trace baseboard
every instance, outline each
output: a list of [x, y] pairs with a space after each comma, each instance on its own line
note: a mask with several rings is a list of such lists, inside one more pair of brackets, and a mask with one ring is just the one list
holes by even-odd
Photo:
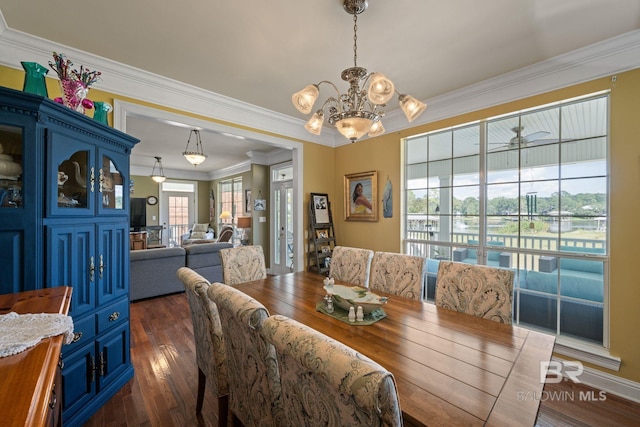
[[[640, 383], [629, 380], [592, 368], [585, 366], [583, 371], [579, 378], [582, 383], [589, 386], [640, 404]], [[552, 360], [559, 362], [566, 360], [554, 356]]]

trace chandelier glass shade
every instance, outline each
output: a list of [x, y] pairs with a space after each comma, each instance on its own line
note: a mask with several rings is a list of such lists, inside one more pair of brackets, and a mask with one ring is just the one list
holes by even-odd
[[[204, 162], [208, 156], [203, 152], [202, 144], [199, 130], [193, 129], [190, 133], [185, 150], [182, 154], [190, 163], [196, 166]], [[195, 151], [190, 151], [189, 146], [191, 138], [195, 133], [195, 140], [196, 142]]]
[[395, 88], [393, 82], [382, 73], [376, 72], [369, 74], [366, 69], [357, 66], [357, 15], [365, 11], [368, 6], [367, 0], [344, 0], [343, 5], [346, 12], [353, 15], [354, 25], [354, 66], [342, 71], [341, 78], [350, 84], [347, 93], [340, 93], [339, 89], [332, 82], [324, 80], [316, 84], [310, 84], [292, 96], [292, 102], [298, 111], [304, 114], [310, 114], [319, 95], [319, 88], [321, 84], [326, 83], [333, 87], [338, 97], [329, 97], [323, 104], [321, 108], [316, 111], [305, 125], [305, 129], [314, 135], [320, 135], [325, 117], [325, 107], [328, 111], [328, 123], [334, 125], [340, 133], [353, 142], [361, 138], [365, 135], [376, 136], [383, 134], [384, 130], [381, 120], [385, 113], [386, 104], [396, 93], [401, 108], [410, 123], [426, 109], [426, 105], [409, 95], [399, 93]]
[[166, 176], [164, 174], [161, 158], [156, 156], [155, 159], [156, 159], [154, 165], [152, 169], [151, 178], [157, 183], [161, 183], [165, 181], [166, 180]]

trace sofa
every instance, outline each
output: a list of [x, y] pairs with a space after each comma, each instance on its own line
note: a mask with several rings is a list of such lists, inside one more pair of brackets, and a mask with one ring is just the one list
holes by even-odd
[[211, 282], [222, 282], [222, 268], [219, 255], [220, 249], [231, 248], [232, 244], [228, 242], [208, 243], [196, 244], [185, 247], [162, 248], [132, 251], [130, 253], [130, 300], [132, 301], [185, 291], [182, 283], [177, 277], [176, 272], [181, 267], [189, 267], [200, 274]]
[[[487, 251], [487, 266], [508, 268], [511, 267], [511, 253], [496, 251]], [[453, 250], [453, 261], [471, 264], [477, 264], [477, 250], [473, 248], [458, 248]], [[504, 246], [504, 242], [498, 241], [489, 241], [486, 245], [493, 246]], [[479, 244], [479, 241], [475, 240], [469, 240], [468, 244]]]
[[[520, 270], [518, 283], [520, 288], [517, 296], [520, 300], [520, 322], [555, 330], [558, 308], [558, 298], [560, 305], [560, 328], [563, 333], [600, 342], [603, 338], [603, 304], [604, 282], [604, 266], [602, 261], [549, 257], [544, 256], [539, 259], [538, 270]], [[561, 251], [597, 254], [604, 253], [602, 248], [585, 248], [560, 246]], [[558, 282], [561, 286], [558, 297]]]

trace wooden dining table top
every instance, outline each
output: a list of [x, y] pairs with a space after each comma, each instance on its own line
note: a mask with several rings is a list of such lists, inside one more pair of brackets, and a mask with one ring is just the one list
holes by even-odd
[[395, 378], [405, 425], [534, 426], [544, 385], [540, 380], [540, 362], [550, 361], [555, 340], [554, 336], [492, 321], [438, 307], [431, 303], [416, 301], [376, 291], [378, 295], [390, 297], [384, 308], [386, 317], [371, 325], [348, 324], [316, 310], [316, 305], [327, 294], [323, 287], [323, 276], [309, 272], [296, 272], [234, 286], [259, 301], [273, 314], [281, 314], [307, 325], [359, 351], [392, 372]]

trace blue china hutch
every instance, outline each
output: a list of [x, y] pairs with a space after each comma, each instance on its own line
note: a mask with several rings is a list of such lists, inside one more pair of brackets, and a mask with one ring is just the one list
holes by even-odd
[[73, 289], [70, 314], [75, 326], [73, 343], [63, 346], [60, 364], [63, 389], [63, 421], [66, 426], [80, 426], [134, 376], [130, 356], [129, 287], [129, 158], [136, 139], [44, 97], [6, 88], [0, 88], [0, 260], [0, 294], [70, 285]]

